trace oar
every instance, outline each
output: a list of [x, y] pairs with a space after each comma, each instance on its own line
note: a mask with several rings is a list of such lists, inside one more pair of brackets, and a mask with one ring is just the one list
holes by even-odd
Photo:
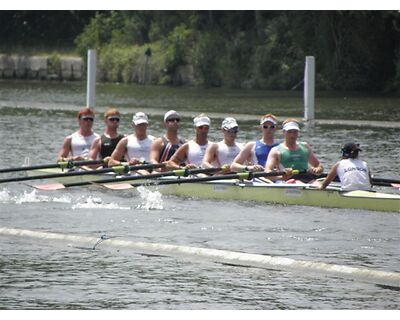
[[[131, 184], [132, 187], [145, 186], [159, 185], [178, 184], [204, 182], [222, 180], [229, 180], [233, 179], [246, 180], [250, 180], [254, 178], [265, 177], [281, 176], [285, 174], [285, 172], [240, 172], [242, 173], [228, 174], [219, 176], [215, 176], [194, 178], [183, 179], [165, 180], [154, 181], [150, 182], [136, 183]], [[297, 170], [292, 170], [293, 174], [297, 174], [300, 172]]]
[[[129, 184], [120, 184], [120, 182], [139, 180], [148, 179], [153, 179], [161, 177], [170, 176], [183, 176], [185, 177], [194, 174], [205, 173], [209, 173], [216, 172], [221, 170], [221, 168], [210, 168], [204, 169], [193, 169], [192, 170], [186, 169], [181, 169], [153, 174], [145, 175], [130, 176], [114, 178], [103, 179], [92, 181], [85, 181], [70, 183], [61, 184], [61, 183], [39, 185], [35, 185], [34, 187], [41, 190], [57, 190], [66, 188], [70, 187], [90, 185], [95, 184], [99, 185], [100, 184], [107, 187], [111, 189], [121, 189], [132, 188]], [[109, 183], [118, 183], [118, 185], [114, 188], [110, 185], [105, 185]]]
[[377, 183], [381, 183], [396, 184], [400, 184], [400, 180], [389, 179], [376, 177], [377, 178], [373, 177], [372, 180], [373, 184]]
[[[379, 186], [390, 187], [399, 188], [400, 184], [400, 180], [389, 179], [383, 178], [372, 178], [372, 185]], [[320, 175], [314, 175], [306, 173], [300, 173], [300, 174], [293, 177], [301, 180], [305, 175], [305, 177], [310, 179], [310, 180], [323, 178], [327, 177], [328, 173], [324, 173]], [[340, 181], [337, 175], [333, 181], [337, 182], [341, 182]]]
[[113, 172], [119, 174], [123, 174], [135, 170], [150, 169], [164, 167], [166, 164], [144, 164], [142, 165], [126, 166], [120, 165], [122, 166], [117, 166], [96, 170], [79, 171], [60, 173], [48, 174], [32, 176], [21, 177], [17, 177], [4, 179], [0, 179], [0, 183], [15, 182], [25, 181], [30, 180], [34, 180], [55, 178], [76, 176], [91, 175], [104, 174], [102, 173]]
[[0, 169], [0, 173], [12, 172], [23, 171], [35, 170], [42, 169], [53, 168], [70, 169], [76, 166], [93, 165], [98, 164], [102, 164], [104, 160], [92, 160], [74, 161], [70, 160], [68, 161], [61, 161], [56, 163], [39, 165], [30, 166], [26, 166], [10, 168], [6, 168]]

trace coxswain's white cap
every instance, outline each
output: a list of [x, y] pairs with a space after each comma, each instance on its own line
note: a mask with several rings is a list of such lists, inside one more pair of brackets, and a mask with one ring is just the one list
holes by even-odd
[[167, 112], [164, 117], [164, 122], [167, 121], [167, 120], [172, 118], [173, 119], [179, 119], [181, 118], [179, 114], [179, 113], [174, 110], [171, 110]]
[[205, 116], [206, 115], [202, 115], [194, 118], [193, 122], [195, 127], [197, 127], [205, 125], [210, 126], [210, 121], [209, 117]]
[[264, 117], [266, 118], [262, 118], [260, 122], [260, 125], [262, 125], [266, 122], [268, 122], [268, 121], [273, 123], [275, 125], [277, 124], [276, 120], [274, 118], [270, 117]]
[[228, 117], [223, 120], [221, 128], [227, 130], [229, 130], [233, 128], [238, 127], [237, 121], [235, 119], [231, 117]]
[[299, 124], [297, 122], [291, 121], [283, 125], [283, 130], [286, 131], [291, 130], [295, 130], [300, 131]]
[[133, 115], [132, 122], [136, 125], [138, 125], [144, 123], [148, 123], [148, 118], [146, 114], [142, 112], [138, 112]]

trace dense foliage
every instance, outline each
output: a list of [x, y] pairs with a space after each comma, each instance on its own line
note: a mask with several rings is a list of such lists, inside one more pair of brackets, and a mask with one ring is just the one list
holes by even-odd
[[290, 89], [300, 87], [303, 76], [305, 55], [316, 56], [317, 70], [317, 83], [319, 89], [354, 90], [400, 91], [400, 13], [396, 11], [107, 11], [99, 12], [77, 11], [33, 12], [19, 11], [6, 14], [0, 14], [0, 33], [3, 43], [33, 45], [42, 44], [76, 45], [77, 52], [84, 57], [88, 48], [96, 48], [101, 59], [99, 64], [102, 80], [180, 85], [190, 82], [197, 85], [259, 88], [268, 89]]

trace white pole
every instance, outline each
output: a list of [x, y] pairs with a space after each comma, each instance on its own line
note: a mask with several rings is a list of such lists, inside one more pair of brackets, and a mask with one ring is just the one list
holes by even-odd
[[92, 108], [96, 107], [95, 106], [95, 96], [96, 74], [96, 51], [91, 49], [88, 50], [87, 72], [87, 101], [86, 106]]
[[305, 121], [311, 121], [315, 119], [315, 62], [315, 56], [307, 56], [305, 64], [304, 87], [304, 117]]

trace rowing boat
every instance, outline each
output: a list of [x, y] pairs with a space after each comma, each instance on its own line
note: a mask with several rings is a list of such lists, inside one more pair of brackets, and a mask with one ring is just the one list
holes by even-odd
[[155, 186], [163, 194], [189, 197], [213, 199], [217, 200], [234, 200], [263, 202], [286, 205], [299, 205], [338, 208], [358, 209], [384, 211], [400, 212], [400, 195], [394, 194], [370, 191], [354, 191], [344, 192], [337, 188], [328, 188], [324, 191], [307, 184], [302, 185], [290, 184], [270, 184], [256, 181], [244, 183], [232, 180], [220, 180], [207, 182], [184, 184], [172, 184]]
[[[309, 184], [286, 184], [266, 183], [258, 179], [252, 181], [224, 180], [204, 182], [193, 182], [192, 180], [188, 186], [185, 182], [186, 178], [180, 177], [165, 177], [157, 180], [160, 184], [153, 186], [148, 186], [148, 188], [159, 191], [163, 194], [187, 197], [201, 198], [219, 200], [230, 200], [263, 202], [286, 205], [299, 205], [338, 208], [374, 210], [379, 211], [400, 212], [400, 195], [391, 193], [378, 192], [372, 191], [355, 191], [345, 192], [336, 187], [329, 187], [325, 190], [320, 190]], [[64, 183], [84, 181], [94, 181], [108, 177], [113, 177], [113, 174], [108, 174], [65, 177], [57, 178], [58, 182]], [[53, 173], [61, 173], [60, 169], [53, 168], [31, 171], [30, 175], [46, 174]], [[145, 185], [146, 181], [141, 180], [137, 183]], [[154, 180], [150, 180], [149, 183], [154, 183]]]

